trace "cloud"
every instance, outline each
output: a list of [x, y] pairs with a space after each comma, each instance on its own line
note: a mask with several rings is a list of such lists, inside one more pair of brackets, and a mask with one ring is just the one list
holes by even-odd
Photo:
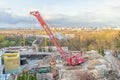
[[[119, 16], [120, 10], [120, 3], [115, 3], [117, 4], [113, 3], [115, 4], [111, 4], [99, 7], [94, 9], [88, 10], [80, 10], [76, 12], [74, 12], [74, 15], [63, 14], [66, 12], [60, 13], [59, 12], [55, 13], [49, 12], [48, 10], [42, 12], [44, 13], [41, 14], [45, 20], [46, 22], [47, 20], [47, 24], [57, 24], [55, 25], [60, 26], [69, 27], [67, 26], [76, 27], [90, 27], [88, 26], [93, 27], [104, 27], [108, 26], [115, 27], [119, 27], [120, 25], [119, 21], [120, 19], [120, 14]], [[29, 18], [29, 14], [27, 15], [17, 15], [12, 13], [6, 12], [2, 10], [0, 10], [0, 27], [4, 26], [5, 27], [13, 26], [13, 29], [15, 26], [15, 28], [17, 27], [22, 28], [20, 27], [24, 28], [28, 27], [28, 28], [32, 27], [33, 28], [41, 28], [39, 27], [40, 25], [37, 20], [34, 16], [30, 17]], [[73, 12], [69, 13], [71, 14]]]
[[0, 10], [0, 28], [9, 28], [7, 29], [12, 28], [12, 29], [23, 28], [30, 28], [38, 26], [38, 24], [36, 20], [34, 21], [29, 17], [31, 16], [26, 16], [20, 15], [22, 16], [18, 15], [4, 11], [5, 10]]
[[27, 17], [23, 16], [18, 16], [14, 14], [13, 15], [4, 11], [0, 11], [0, 23], [12, 24], [23, 23], [28, 23], [29, 21]]
[[76, 15], [68, 16], [69, 15], [57, 14], [51, 15], [51, 16], [48, 20], [49, 23], [53, 23], [58, 25], [73, 26], [79, 26], [77, 27], [81, 26], [100, 27], [104, 27], [108, 26], [113, 27], [119, 27], [120, 25], [119, 21], [120, 19], [120, 14], [119, 16], [120, 10], [120, 4], [118, 3], [117, 2], [115, 6], [115, 4], [110, 4], [106, 6], [102, 6], [98, 8], [90, 10], [79, 11]]

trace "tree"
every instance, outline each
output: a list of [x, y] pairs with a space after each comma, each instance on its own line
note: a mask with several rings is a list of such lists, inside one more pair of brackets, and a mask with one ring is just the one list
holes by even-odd
[[120, 31], [115, 38], [114, 40], [115, 42], [115, 48], [116, 48], [120, 49]]

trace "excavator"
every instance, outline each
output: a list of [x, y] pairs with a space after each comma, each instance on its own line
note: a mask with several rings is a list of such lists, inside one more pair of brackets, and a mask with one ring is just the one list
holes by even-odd
[[[66, 54], [67, 54], [62, 48], [55, 37], [46, 23], [41, 16], [39, 12], [40, 11], [33, 11], [29, 13], [31, 14], [29, 15], [31, 15], [35, 16], [43, 28], [46, 32], [47, 34], [50, 38], [53, 43], [56, 47], [58, 51], [62, 56], [66, 62], [70, 65], [74, 66], [80, 64], [80, 63], [84, 63], [85, 61], [84, 57], [82, 56], [80, 55], [82, 54], [79, 54], [71, 56], [67, 56]], [[69, 54], [70, 54], [70, 53], [69, 52]]]

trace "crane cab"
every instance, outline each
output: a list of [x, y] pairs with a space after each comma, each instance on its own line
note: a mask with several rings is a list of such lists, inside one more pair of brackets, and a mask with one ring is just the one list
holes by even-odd
[[75, 66], [73, 65], [77, 65], [81, 63], [85, 62], [85, 61], [84, 57], [80, 56], [70, 56], [72, 57], [68, 57], [67, 60], [67, 61], [69, 64]]

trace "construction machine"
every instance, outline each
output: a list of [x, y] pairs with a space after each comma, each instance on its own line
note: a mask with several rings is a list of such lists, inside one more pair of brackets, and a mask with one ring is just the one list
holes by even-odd
[[85, 62], [85, 61], [84, 57], [79, 54], [71, 56], [67, 56], [65, 51], [62, 49], [60, 45], [57, 41], [50, 29], [46, 23], [41, 16], [39, 12], [40, 11], [34, 11], [30, 12], [30, 14], [31, 15], [35, 16], [43, 28], [46, 32], [47, 34], [50, 38], [52, 42], [53, 42], [57, 49], [64, 59], [65, 60], [66, 60], [69, 65], [75, 65]]

